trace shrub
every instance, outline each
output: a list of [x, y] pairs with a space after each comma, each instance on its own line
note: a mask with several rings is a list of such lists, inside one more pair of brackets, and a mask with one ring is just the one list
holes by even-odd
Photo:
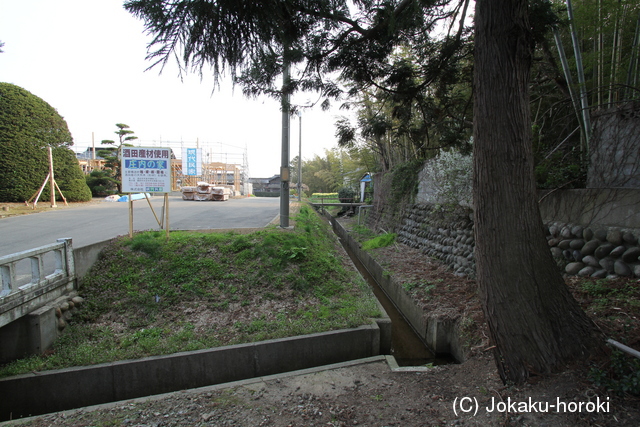
[[338, 198], [341, 203], [350, 203], [354, 202], [356, 195], [356, 193], [352, 188], [344, 187], [338, 190]]
[[94, 197], [104, 197], [114, 193], [116, 187], [115, 184], [115, 180], [111, 177], [110, 170], [95, 170], [85, 177], [87, 185], [91, 192]]
[[[75, 155], [69, 148], [72, 144], [72, 138], [65, 121], [54, 108], [40, 98], [17, 86], [7, 83], [0, 83], [0, 159], [0, 201], [11, 202], [21, 202], [29, 199], [35, 194], [46, 179], [49, 169], [48, 152], [47, 148], [51, 147], [54, 160], [54, 174], [58, 185], [67, 199], [71, 201], [85, 201], [90, 199], [91, 195], [86, 185]], [[48, 198], [49, 190], [47, 186], [41, 197]]]

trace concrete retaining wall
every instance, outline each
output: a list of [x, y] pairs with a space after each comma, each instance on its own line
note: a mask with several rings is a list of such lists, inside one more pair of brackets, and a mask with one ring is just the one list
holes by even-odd
[[359, 328], [251, 343], [128, 361], [36, 373], [0, 379], [0, 421], [151, 395], [262, 376], [319, 366], [378, 355], [381, 345], [379, 327], [374, 323]]
[[78, 248], [74, 248], [74, 256], [75, 260], [76, 276], [80, 282], [96, 261], [102, 249], [108, 245], [113, 240], [107, 240], [105, 241], [99, 242]]

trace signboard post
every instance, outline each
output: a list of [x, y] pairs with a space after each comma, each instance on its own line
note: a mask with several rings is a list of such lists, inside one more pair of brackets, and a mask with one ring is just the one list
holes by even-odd
[[166, 227], [167, 237], [169, 236], [168, 199], [168, 194], [171, 190], [171, 148], [145, 147], [123, 147], [121, 153], [122, 192], [128, 193], [130, 226], [130, 238], [133, 233], [133, 200], [132, 193], [144, 193], [145, 199], [149, 193], [164, 193], [164, 198], [166, 218]]

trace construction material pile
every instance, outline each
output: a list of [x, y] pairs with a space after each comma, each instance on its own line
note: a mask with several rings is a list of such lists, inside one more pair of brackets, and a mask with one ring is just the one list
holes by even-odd
[[210, 201], [224, 201], [228, 200], [231, 193], [231, 189], [227, 187], [198, 181], [197, 186], [186, 186], [181, 189], [183, 200]]

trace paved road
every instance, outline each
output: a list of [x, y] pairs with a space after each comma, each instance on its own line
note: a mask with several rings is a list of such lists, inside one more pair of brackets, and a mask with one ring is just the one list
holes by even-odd
[[[80, 247], [120, 235], [129, 234], [129, 218], [128, 203], [116, 202], [102, 202], [81, 207], [67, 208], [29, 215], [10, 217], [0, 219], [0, 256], [14, 253], [53, 243], [59, 238], [72, 237], [74, 247]], [[221, 229], [230, 228], [255, 228], [264, 227], [276, 219], [279, 213], [279, 198], [255, 198], [232, 199], [222, 202], [183, 201], [180, 196], [169, 196], [169, 217], [171, 230]], [[144, 200], [134, 201], [134, 230], [160, 229], [148, 204]], [[161, 217], [163, 196], [151, 197], [156, 216]]]

